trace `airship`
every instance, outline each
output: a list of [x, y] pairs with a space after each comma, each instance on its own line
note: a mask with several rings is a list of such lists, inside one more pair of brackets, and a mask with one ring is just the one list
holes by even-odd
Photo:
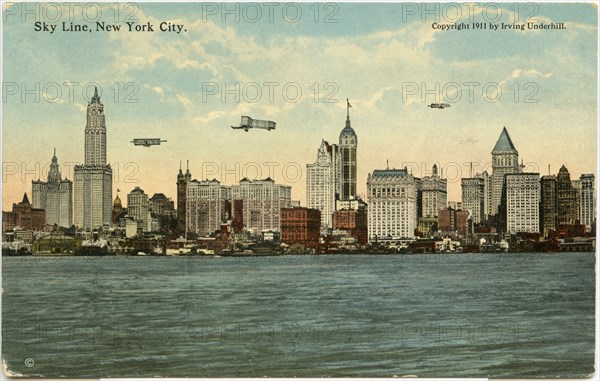
[[447, 107], [450, 107], [450, 105], [446, 103], [433, 103], [427, 106], [431, 108], [443, 109]]
[[232, 129], [242, 129], [247, 132], [251, 129], [255, 128], [259, 129], [274, 130], [276, 127], [276, 122], [264, 120], [253, 119], [248, 116], [242, 116], [240, 126], [231, 126]]
[[159, 138], [137, 138], [131, 141], [135, 146], [140, 146], [149, 147], [152, 145], [160, 145], [162, 141], [163, 142], [167, 142], [166, 140], [162, 140]]

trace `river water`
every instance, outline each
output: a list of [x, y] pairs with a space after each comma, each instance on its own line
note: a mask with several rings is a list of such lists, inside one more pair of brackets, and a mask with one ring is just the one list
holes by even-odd
[[518, 377], [584, 377], [594, 371], [595, 253], [513, 254], [353, 255], [294, 256], [236, 258], [174, 257], [2, 257], [2, 357], [9, 371], [25, 375], [84, 377], [164, 376], [168, 377], [323, 376]]

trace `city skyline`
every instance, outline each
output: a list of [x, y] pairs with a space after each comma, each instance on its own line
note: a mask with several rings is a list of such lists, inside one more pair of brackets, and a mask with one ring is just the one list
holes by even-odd
[[[265, 23], [223, 22], [217, 17], [202, 18], [197, 9], [179, 3], [169, 10], [159, 4], [141, 4], [137, 18], [158, 21], [158, 13], [190, 15], [179, 20], [187, 26], [188, 34], [148, 39], [144, 36], [96, 33], [83, 37], [63, 34], [59, 40], [31, 31], [27, 23], [5, 22], [6, 49], [16, 49], [14, 35], [35, 37], [32, 48], [41, 54], [32, 57], [5, 57], [5, 81], [29, 85], [55, 83], [64, 88], [58, 102], [35, 101], [31, 95], [21, 103], [21, 94], [7, 96], [3, 116], [4, 167], [3, 209], [7, 209], [26, 192], [31, 192], [30, 181], [45, 177], [50, 147], [57, 146], [64, 175], [73, 180], [72, 163], [82, 163], [85, 100], [81, 96], [81, 87], [97, 81], [106, 110], [108, 160], [114, 171], [113, 195], [118, 187], [126, 192], [140, 185], [149, 195], [160, 191], [175, 199], [177, 189], [172, 177], [181, 160], [190, 160], [190, 168], [201, 181], [202, 163], [225, 163], [228, 169], [251, 163], [296, 163], [303, 173], [295, 182], [289, 182], [277, 171], [273, 179], [293, 187], [292, 199], [305, 201], [306, 164], [313, 162], [318, 142], [336, 137], [344, 125], [345, 98], [352, 103], [352, 126], [360, 137], [358, 156], [357, 194], [365, 196], [367, 174], [389, 162], [390, 167], [402, 168], [404, 163], [417, 163], [420, 170], [413, 175], [423, 178], [436, 162], [448, 182], [448, 200], [460, 200], [460, 179], [469, 176], [469, 162], [480, 162], [473, 172], [482, 172], [500, 129], [506, 125], [526, 164], [536, 164], [530, 170], [546, 176], [548, 164], [553, 174], [564, 163], [574, 179], [585, 173], [596, 173], [596, 58], [582, 52], [597, 42], [595, 18], [583, 15], [590, 5], [540, 4], [538, 14], [545, 19], [566, 21], [567, 31], [503, 33], [499, 42], [496, 35], [484, 34], [489, 40], [468, 31], [457, 33], [434, 31], [417, 16], [401, 22], [399, 5], [389, 4], [376, 8], [368, 5], [338, 4], [337, 23], [314, 23], [307, 5], [302, 5], [306, 17], [297, 24], [276, 19], [267, 33]], [[412, 84], [430, 89], [456, 82], [462, 88], [463, 98], [442, 111], [426, 107], [436, 96], [407, 95]], [[248, 102], [249, 93], [236, 102], [235, 95], [207, 94], [206, 84], [259, 84], [264, 91], [262, 99], [254, 103]], [[235, 132], [228, 127], [245, 114], [277, 121], [276, 131]], [[279, 91], [270, 103], [263, 83], [271, 81], [283, 84], [297, 83], [304, 92], [298, 103], [284, 101]], [[484, 101], [478, 91], [470, 103], [465, 83], [473, 81], [481, 84], [498, 83], [504, 91], [499, 102]], [[131, 138], [156, 136], [168, 140], [164, 145], [148, 148], [131, 146]], [[80, 54], [68, 59], [55, 54], [66, 45], [75, 45]], [[68, 100], [66, 81], [78, 82], [73, 101]], [[134, 92], [127, 84], [138, 86], [134, 97], [139, 103], [124, 103], [124, 97]], [[241, 178], [225, 177], [221, 171], [213, 177], [232, 185]], [[357, 15], [371, 12], [374, 19], [359, 24]], [[370, 81], [354, 81], [358, 67]], [[319, 91], [318, 103], [309, 87], [317, 83]], [[277, 63], [287, 57], [293, 63], [282, 69]], [[332, 93], [338, 103], [324, 103], [325, 96]], [[535, 90], [536, 103], [523, 102]], [[19, 149], [27, 139], [30, 151]], [[460, 178], [449, 178], [460, 167]], [[126, 176], [138, 183], [125, 183]], [[538, 88], [524, 88], [530, 82]], [[115, 83], [120, 90], [116, 101]], [[34, 79], [26, 75], [36, 71]]]

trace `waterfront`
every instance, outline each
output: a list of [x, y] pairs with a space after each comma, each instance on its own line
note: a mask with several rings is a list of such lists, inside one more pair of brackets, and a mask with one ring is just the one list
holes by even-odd
[[332, 376], [509, 377], [584, 377], [594, 371], [594, 343], [595, 253], [567, 253], [521, 254], [367, 255], [290, 256], [233, 258], [189, 257], [3, 257], [3, 357], [12, 371], [27, 375], [116, 377], [121, 376], [219, 377], [232, 376]]

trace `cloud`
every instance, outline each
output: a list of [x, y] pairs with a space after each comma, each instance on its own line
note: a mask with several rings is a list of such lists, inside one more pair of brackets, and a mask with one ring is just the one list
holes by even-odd
[[212, 111], [207, 114], [208, 115], [202, 116], [197, 116], [192, 118], [192, 122], [195, 124], [206, 124], [213, 120], [217, 119], [224, 115], [226, 113], [222, 111]]
[[176, 96], [177, 99], [182, 105], [187, 106], [191, 105], [192, 103], [190, 99], [183, 95], [178, 93]]

